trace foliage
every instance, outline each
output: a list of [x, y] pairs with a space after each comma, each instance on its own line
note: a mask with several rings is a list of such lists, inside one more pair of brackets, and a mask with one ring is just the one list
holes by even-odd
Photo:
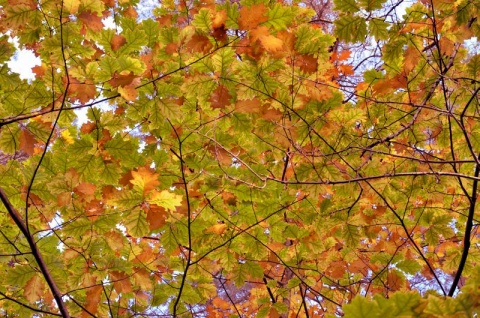
[[[480, 285], [476, 204], [480, 167], [479, 98], [480, 56], [464, 41], [480, 36], [479, 5], [476, 1], [421, 0], [408, 7], [381, 0], [334, 0], [334, 12], [322, 11], [318, 2], [250, 0], [232, 1], [162, 1], [148, 17], [138, 15], [143, 5], [127, 0], [66, 0], [60, 1], [0, 0], [0, 152], [0, 194], [3, 204], [0, 216], [0, 310], [3, 316], [123, 317], [138, 316], [279, 317], [344, 315], [348, 317], [410, 316], [427, 317], [447, 316], [470, 317], [479, 312]], [[28, 82], [10, 71], [6, 63], [16, 51], [12, 38], [16, 38], [20, 48], [32, 50], [43, 63], [33, 68], [35, 79]], [[77, 110], [87, 111], [84, 119]]]

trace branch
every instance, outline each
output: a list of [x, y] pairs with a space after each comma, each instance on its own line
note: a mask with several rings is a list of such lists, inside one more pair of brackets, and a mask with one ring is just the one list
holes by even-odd
[[25, 237], [29, 245], [33, 255], [39, 267], [41, 272], [45, 279], [56, 301], [57, 305], [62, 317], [69, 318], [70, 316], [66, 307], [62, 299], [62, 295], [51, 274], [47, 267], [42, 255], [35, 242], [34, 237], [30, 234], [28, 230], [25, 222], [22, 217], [16, 209], [12, 205], [3, 189], [0, 186], [0, 198], [7, 210], [10, 216], [14, 221], [17, 226]]
[[13, 298], [8, 296], [0, 291], [0, 295], [4, 297], [4, 299], [6, 299], [18, 304], [19, 305], [23, 307], [27, 308], [35, 312], [47, 314], [54, 316], [62, 317], [62, 315], [48, 311], [43, 310], [36, 308], [33, 307], [27, 304], [25, 304]]

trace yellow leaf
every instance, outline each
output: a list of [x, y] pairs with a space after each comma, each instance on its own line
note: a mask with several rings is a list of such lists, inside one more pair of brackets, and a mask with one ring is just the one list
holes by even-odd
[[69, 12], [71, 14], [76, 14], [78, 11], [80, 3], [80, 0], [64, 0], [63, 2], [65, 10]]
[[175, 194], [166, 190], [164, 190], [160, 192], [156, 191], [153, 191], [151, 197], [150, 195], [150, 199], [146, 199], [149, 204], [154, 204], [162, 207], [173, 212], [175, 211], [177, 206], [181, 206], [182, 198], [182, 196], [180, 195]]
[[123, 86], [118, 87], [118, 91], [121, 96], [126, 100], [129, 101], [133, 101], [137, 99], [138, 93], [134, 86], [132, 85], [128, 85], [121, 87]]
[[74, 143], [74, 140], [70, 134], [71, 133], [67, 130], [65, 130], [61, 132], [61, 135], [63, 139], [64, 139], [67, 144], [71, 144]]

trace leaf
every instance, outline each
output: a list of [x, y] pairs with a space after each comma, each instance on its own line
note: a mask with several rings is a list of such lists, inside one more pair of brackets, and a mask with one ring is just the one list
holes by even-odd
[[369, 301], [365, 297], [361, 296], [357, 296], [352, 300], [350, 304], [348, 304], [343, 307], [344, 312], [347, 317], [358, 318], [366, 318], [379, 315], [379, 309], [377, 304], [373, 302]]
[[132, 171], [131, 174], [133, 178], [130, 181], [136, 189], [145, 194], [150, 192], [161, 184], [158, 179], [159, 174], [155, 173], [153, 169], [145, 167], [141, 167], [136, 171]]
[[367, 33], [367, 25], [365, 21], [360, 17], [356, 17], [347, 15], [349, 16], [343, 16], [336, 20], [335, 23], [336, 30], [335, 32], [340, 39], [350, 42], [354, 42], [363, 41]]
[[134, 237], [138, 238], [139, 237], [143, 237], [149, 233], [149, 226], [146, 217], [146, 213], [142, 210], [138, 208], [135, 208], [126, 213], [123, 223], [127, 229], [128, 233]]
[[36, 302], [41, 299], [42, 299], [45, 289], [45, 284], [43, 279], [39, 276], [35, 275], [27, 282], [24, 288], [24, 295], [30, 304], [32, 304]]
[[267, 8], [262, 4], [256, 4], [249, 6], [242, 6], [239, 12], [240, 14], [238, 22], [240, 29], [247, 30], [252, 30], [256, 28], [260, 24], [268, 20], [267, 12]]
[[88, 80], [84, 82], [80, 82], [80, 81], [72, 77], [73, 78], [69, 78], [69, 90], [71, 93], [69, 99], [72, 102], [79, 101], [83, 104], [85, 104], [96, 97], [97, 92], [96, 87], [92, 82]]
[[84, 24], [87, 28], [94, 32], [98, 32], [102, 30], [104, 26], [103, 22], [101, 17], [91, 11], [83, 11], [78, 17]]
[[148, 203], [157, 205], [166, 209], [173, 212], [177, 209], [176, 208], [182, 205], [182, 196], [170, 192], [166, 190], [164, 190], [160, 192], [156, 191], [152, 191], [150, 196], [147, 200]]
[[24, 151], [30, 156], [34, 154], [35, 150], [35, 145], [37, 142], [32, 133], [25, 129], [22, 129], [20, 133], [19, 142], [20, 140], [20, 148]]
[[131, 101], [131, 102], [136, 100], [138, 96], [138, 92], [136, 88], [137, 84], [138, 86], [138, 82], [139, 81], [135, 80], [130, 84], [125, 86], [119, 86], [118, 89], [119, 94], [127, 101]]
[[111, 49], [114, 51], [118, 51], [122, 46], [126, 44], [127, 41], [125, 37], [121, 35], [116, 34], [112, 37], [111, 44]]
[[276, 37], [269, 34], [267, 27], [263, 26], [262, 26], [250, 31], [250, 36], [253, 42], [254, 41], [259, 41], [265, 49], [266, 51], [271, 52], [276, 52], [282, 49], [283, 47], [283, 42], [281, 39], [277, 38]]
[[71, 14], [76, 14], [78, 11], [80, 4], [80, 0], [65, 0], [63, 3], [65, 9]]
[[355, 0], [334, 0], [334, 5], [336, 10], [339, 10], [343, 12], [350, 13], [354, 13], [359, 11], [360, 9], [357, 4]]
[[216, 108], [224, 108], [230, 104], [230, 100], [231, 96], [228, 91], [226, 87], [221, 85], [216, 88], [212, 93], [210, 97], [210, 99], [211, 107], [215, 109]]
[[210, 227], [205, 231], [208, 233], [212, 233], [218, 235], [222, 235], [226, 230], [228, 226], [224, 223], [218, 223], [220, 224], [216, 224]]

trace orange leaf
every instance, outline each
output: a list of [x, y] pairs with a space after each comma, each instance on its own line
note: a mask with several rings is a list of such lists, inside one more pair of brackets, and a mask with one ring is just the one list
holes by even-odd
[[217, 224], [216, 224], [210, 227], [206, 230], [207, 233], [211, 233], [219, 235], [221, 235], [225, 232], [227, 228], [227, 224], [221, 223]]
[[198, 34], [194, 34], [191, 38], [186, 44], [187, 49], [191, 52], [199, 52], [204, 53], [209, 51], [213, 46], [207, 36]]
[[138, 13], [137, 12], [133, 6], [130, 6], [123, 12], [125, 17], [129, 17], [135, 19], [138, 17]]
[[102, 21], [102, 17], [100, 17], [94, 13], [90, 11], [83, 11], [78, 17], [84, 24], [87, 28], [95, 32], [100, 32], [103, 28], [104, 26]]
[[267, 27], [263, 26], [262, 26], [250, 31], [250, 37], [252, 41], [252, 42], [259, 41], [265, 49], [267, 51], [273, 53], [271, 52], [276, 52], [282, 49], [283, 49], [283, 41], [280, 39], [270, 34]]
[[83, 104], [84, 104], [91, 100], [95, 98], [96, 94], [96, 88], [94, 84], [89, 80], [82, 83], [71, 76], [69, 90], [72, 94], [68, 97], [70, 102], [74, 102], [78, 100]]
[[249, 7], [244, 5], [240, 10], [240, 16], [238, 21], [240, 29], [247, 30], [251, 30], [255, 28], [260, 24], [268, 20], [267, 15], [266, 17], [267, 9], [264, 4], [257, 4]]
[[348, 50], [340, 52], [335, 52], [332, 54], [331, 59], [333, 61], [343, 61], [349, 58], [351, 54], [352, 53]]
[[115, 271], [110, 271], [109, 274], [113, 283], [114, 288], [117, 293], [127, 293], [132, 291], [132, 285], [130, 281], [129, 275], [123, 272]]
[[113, 51], [117, 51], [119, 49], [125, 44], [126, 44], [126, 38], [121, 35], [119, 35], [115, 34], [112, 38], [111, 43], [111, 47]]
[[134, 85], [130, 84], [131, 85], [122, 86], [118, 87], [118, 91], [119, 93], [125, 100], [130, 101], [135, 101], [138, 95], [138, 92]]
[[63, 207], [69, 205], [71, 202], [72, 197], [70, 192], [63, 192], [57, 195], [57, 204], [59, 207]]
[[32, 71], [36, 76], [36, 78], [42, 78], [45, 74], [46, 67], [42, 62], [42, 65], [39, 65], [32, 67]]
[[86, 295], [86, 299], [85, 308], [89, 312], [83, 311], [81, 317], [84, 318], [91, 317], [91, 314], [95, 314], [98, 310], [98, 306], [100, 302], [102, 293], [103, 291], [103, 286], [101, 285], [97, 285], [87, 289]]
[[139, 189], [143, 189], [144, 194], [145, 194], [156, 188], [160, 183], [158, 179], [159, 174], [154, 172], [153, 168], [145, 167], [141, 167], [136, 171], [131, 172], [133, 178], [129, 182], [138, 187]]
[[97, 127], [95, 123], [90, 121], [85, 123], [81, 126], [80, 131], [84, 134], [88, 134], [92, 132]]
[[318, 67], [318, 60], [315, 56], [311, 55], [300, 54], [300, 55], [295, 56], [295, 66], [297, 66], [304, 72], [308, 74], [314, 73], [317, 71]]
[[227, 17], [227, 15], [226, 10], [220, 10], [219, 12], [218, 10], [212, 18], [212, 27], [215, 28], [213, 29], [218, 28], [225, 24]]
[[236, 104], [235, 105], [235, 110], [239, 112], [246, 113], [255, 113], [260, 111], [261, 109], [261, 104], [262, 106], [260, 99], [259, 99], [255, 97], [255, 98], [247, 100], [237, 100]]

